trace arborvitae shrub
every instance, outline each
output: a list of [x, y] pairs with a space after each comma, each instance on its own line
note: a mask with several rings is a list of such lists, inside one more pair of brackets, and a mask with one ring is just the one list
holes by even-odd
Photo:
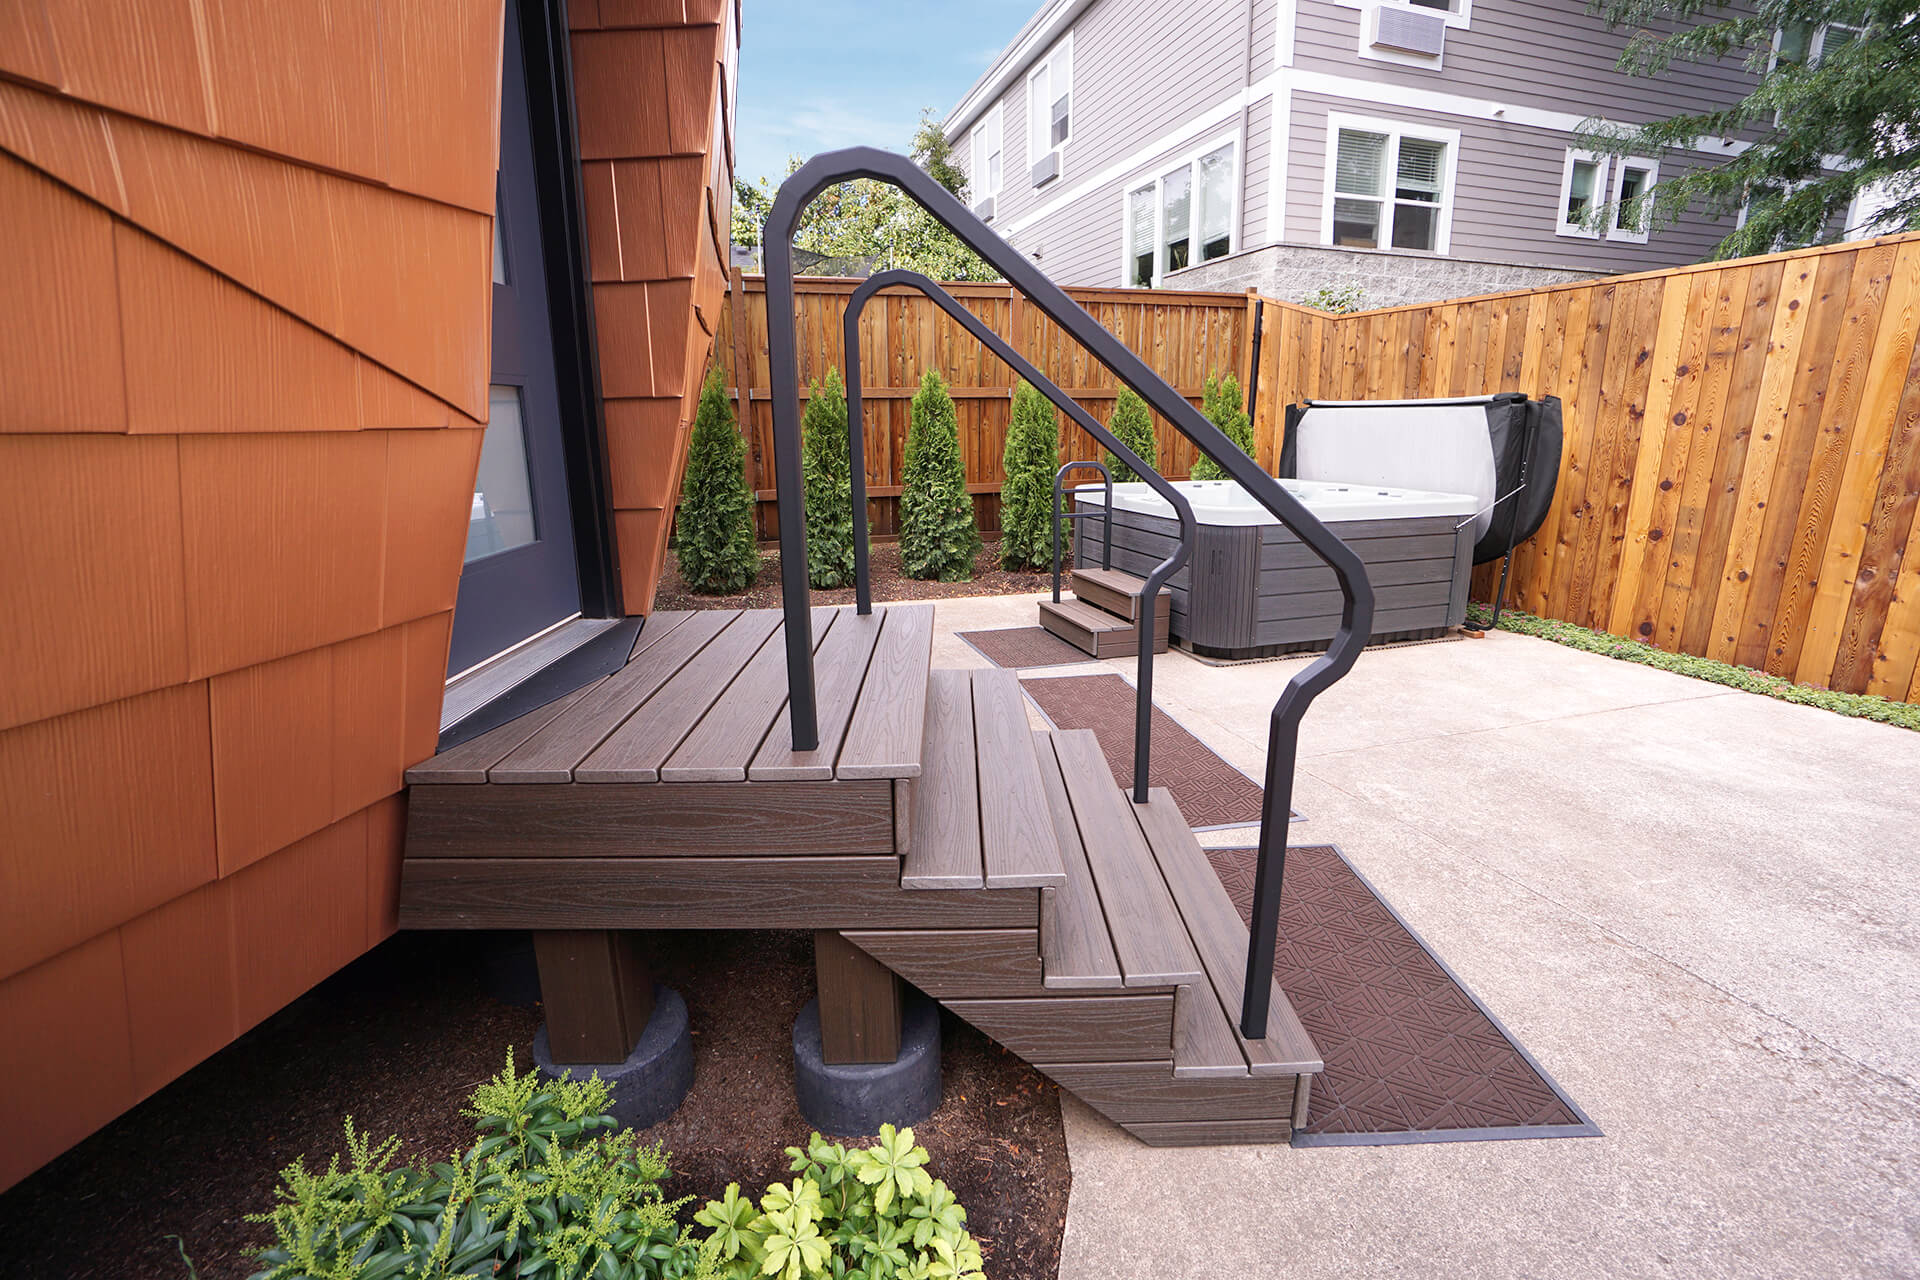
[[1044, 394], [1023, 380], [1015, 392], [1003, 456], [1004, 479], [1001, 494], [1001, 562], [1006, 569], [1037, 569], [1051, 565], [1051, 525], [1053, 482], [1059, 463], [1057, 411]]
[[[1236, 377], [1230, 373], [1217, 378], [1211, 376], [1206, 379], [1203, 390], [1203, 414], [1244, 452], [1251, 456], [1253, 449], [1252, 424], [1245, 410], [1244, 398]], [[1203, 454], [1196, 460], [1190, 476], [1196, 480], [1214, 480], [1226, 478], [1226, 472]]]
[[837, 368], [829, 368], [824, 386], [817, 380], [810, 380], [808, 402], [802, 419], [809, 582], [816, 589], [844, 588], [854, 581], [853, 514], [851, 508], [850, 466], [845, 389]]
[[[1157, 467], [1157, 444], [1152, 415], [1145, 401], [1130, 388], [1121, 387], [1114, 410], [1108, 424], [1109, 430], [1145, 462]], [[1106, 452], [1105, 461], [1116, 484], [1145, 479], [1128, 468], [1113, 452]]]
[[964, 581], [971, 579], [973, 562], [982, 542], [975, 524], [958, 439], [955, 406], [938, 371], [928, 370], [912, 401], [903, 473], [900, 549], [903, 571], [910, 579]]
[[712, 594], [739, 593], [751, 585], [760, 569], [754, 529], [754, 498], [744, 478], [744, 444], [723, 386], [720, 369], [712, 368], [702, 391], [692, 434], [677, 521], [676, 545], [681, 573], [693, 591]]

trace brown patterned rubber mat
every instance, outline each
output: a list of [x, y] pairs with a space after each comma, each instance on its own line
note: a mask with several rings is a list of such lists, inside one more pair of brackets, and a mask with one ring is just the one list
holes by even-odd
[[[1295, 1129], [1294, 1146], [1359, 1145], [1494, 1138], [1599, 1136], [1600, 1131], [1334, 847], [1291, 846], [1286, 859], [1275, 975], [1322, 1054], [1327, 1069], [1313, 1080], [1308, 1123]], [[1244, 920], [1250, 919], [1256, 849], [1208, 849], [1206, 853]]]
[[1032, 668], [1095, 662], [1095, 658], [1041, 626], [960, 632], [957, 636], [999, 667], [1010, 669]]
[[[1195, 828], [1253, 825], [1262, 821], [1263, 788], [1219, 756], [1156, 705], [1152, 712], [1150, 784], [1169, 789], [1188, 822]], [[1136, 696], [1134, 686], [1115, 674], [1023, 679], [1023, 687], [1057, 729], [1093, 729], [1119, 786], [1128, 787], [1132, 781]]]

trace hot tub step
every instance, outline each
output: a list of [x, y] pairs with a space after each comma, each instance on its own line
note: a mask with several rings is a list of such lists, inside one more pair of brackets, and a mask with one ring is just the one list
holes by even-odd
[[[1128, 620], [1137, 620], [1140, 615], [1140, 599], [1145, 586], [1144, 579], [1116, 569], [1085, 568], [1073, 570], [1072, 589], [1078, 599]], [[1171, 594], [1162, 586], [1156, 598], [1156, 616], [1162, 629], [1170, 616]]]
[[[1079, 599], [1070, 599], [1059, 602], [1045, 601], [1040, 602], [1040, 620], [1043, 627], [1096, 658], [1120, 657], [1138, 652], [1139, 641], [1137, 624]], [[1168, 620], [1164, 617], [1155, 620], [1155, 652], [1165, 652], [1168, 641]]]

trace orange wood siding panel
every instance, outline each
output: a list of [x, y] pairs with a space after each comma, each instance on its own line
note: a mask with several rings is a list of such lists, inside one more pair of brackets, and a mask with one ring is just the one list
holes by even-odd
[[211, 880], [218, 874], [213, 849], [213, 784], [207, 687], [196, 682], [0, 732], [0, 808], [6, 831], [0, 842], [0, 902], [7, 903], [7, 927], [0, 931], [0, 976], [10, 975]]
[[393, 932], [405, 765], [432, 754], [490, 369], [491, 227], [498, 135], [502, 7], [497, 0], [289, 0], [26, 0], [0, 9], [0, 210], [11, 243], [1, 271], [0, 472], [13, 482], [0, 531], [0, 668], [22, 676], [0, 682], [0, 1029], [18, 1090], [0, 1110], [0, 1190]]
[[590, 269], [623, 595], [629, 613], [647, 613], [663, 566], [669, 506], [678, 487], [697, 388], [713, 347], [724, 291], [728, 227], [712, 218], [717, 201], [730, 201], [731, 147], [723, 103], [723, 61], [736, 35], [723, 6], [615, 0], [569, 8]]

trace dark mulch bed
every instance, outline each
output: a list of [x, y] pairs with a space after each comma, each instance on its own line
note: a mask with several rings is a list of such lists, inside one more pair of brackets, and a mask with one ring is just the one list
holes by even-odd
[[[254, 1270], [247, 1254], [263, 1237], [242, 1215], [268, 1207], [280, 1169], [301, 1155], [312, 1168], [340, 1149], [343, 1116], [372, 1134], [404, 1133], [403, 1161], [431, 1161], [471, 1142], [472, 1129], [458, 1113], [473, 1086], [500, 1070], [509, 1044], [524, 1070], [539, 1011], [500, 1002], [483, 991], [481, 939], [452, 935], [403, 935], [373, 952], [0, 1198], [0, 1273], [10, 1280], [182, 1278], [189, 1274], [167, 1234], [180, 1235], [202, 1280], [242, 1278]], [[657, 958], [656, 975], [685, 994], [693, 1017], [696, 1083], [680, 1113], [644, 1135], [674, 1152], [671, 1195], [717, 1196], [731, 1180], [756, 1190], [787, 1171], [784, 1146], [803, 1142], [808, 1132], [794, 1102], [789, 1044], [792, 1020], [812, 992], [811, 941], [807, 933], [674, 933]], [[943, 1106], [915, 1134], [931, 1150], [931, 1171], [956, 1190], [995, 1276], [1050, 1277], [1056, 1273], [1069, 1186], [1066, 1149], [1055, 1086], [970, 1028], [947, 1017]]]
[[[1287, 853], [1274, 974], [1324, 1057], [1326, 1070], [1314, 1079], [1308, 1121], [1296, 1128], [1294, 1145], [1365, 1145], [1472, 1138], [1598, 1136], [1591, 1122], [1334, 847], [1292, 846]], [[1244, 921], [1250, 919], [1257, 850], [1240, 848], [1205, 851]]]
[[[1001, 569], [999, 561], [1000, 549], [998, 539], [987, 541], [975, 559], [973, 579], [965, 582], [944, 582], [909, 579], [901, 571], [898, 543], [874, 543], [870, 556], [870, 581], [874, 602], [941, 599], [1030, 593], [1051, 590], [1051, 572], [1018, 572]], [[762, 550], [760, 574], [748, 592], [730, 595], [703, 595], [694, 593], [682, 578], [675, 553], [669, 550], [654, 606], [661, 610], [735, 608], [777, 608], [781, 606], [780, 557], [777, 550]], [[815, 606], [851, 604], [856, 601], [852, 586], [810, 593]]]

